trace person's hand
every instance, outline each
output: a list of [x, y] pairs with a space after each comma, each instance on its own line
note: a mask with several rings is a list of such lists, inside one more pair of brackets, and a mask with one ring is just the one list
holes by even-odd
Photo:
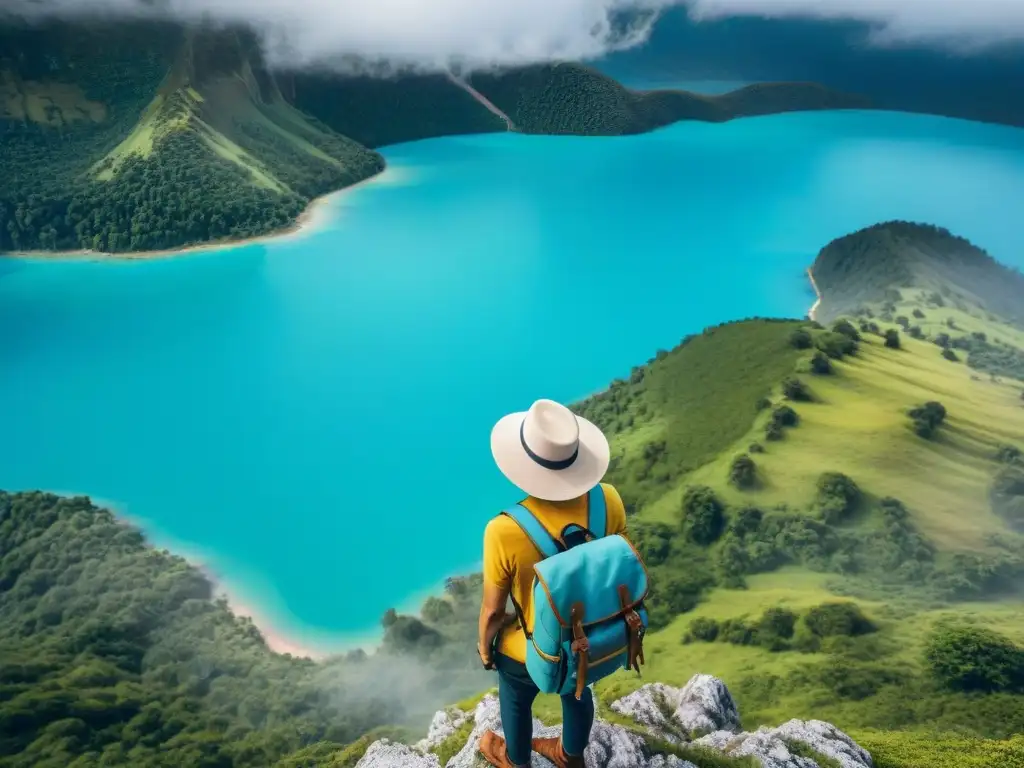
[[486, 654], [482, 652], [479, 646], [477, 648], [478, 655], [485, 670], [491, 671], [495, 669], [495, 666], [491, 657], [489, 653]]

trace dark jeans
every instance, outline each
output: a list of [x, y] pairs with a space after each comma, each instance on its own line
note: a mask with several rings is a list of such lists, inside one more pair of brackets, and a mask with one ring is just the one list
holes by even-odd
[[[517, 765], [529, 765], [531, 761], [532, 744], [532, 705], [539, 691], [527, 672], [525, 665], [500, 654], [495, 654], [494, 659], [498, 674], [500, 711], [509, 760]], [[595, 712], [592, 693], [589, 687], [584, 689], [581, 699], [577, 701], [574, 694], [561, 696], [563, 720], [562, 743], [566, 753], [572, 756], [581, 756], [589, 740]]]

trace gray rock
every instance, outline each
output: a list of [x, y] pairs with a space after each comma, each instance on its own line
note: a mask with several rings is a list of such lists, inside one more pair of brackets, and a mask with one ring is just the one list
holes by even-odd
[[699, 739], [694, 743], [710, 747], [732, 756], [754, 756], [764, 768], [820, 768], [815, 760], [792, 754], [790, 746], [791, 742], [802, 742], [820, 754], [835, 759], [844, 768], [873, 768], [873, 762], [869, 753], [853, 741], [849, 736], [830, 724], [820, 721], [803, 721], [794, 719], [776, 728], [763, 727], [752, 733], [734, 733], [727, 731], [717, 731]]
[[418, 750], [427, 751], [437, 747], [452, 735], [470, 719], [471, 714], [455, 708], [436, 712], [429, 727], [427, 736], [415, 745]]
[[[753, 756], [763, 768], [820, 768], [815, 760], [792, 753], [793, 742], [806, 744], [818, 753], [836, 760], [844, 768], [874, 768], [870, 754], [839, 729], [826, 722], [792, 720], [776, 728], [763, 727], [754, 732], [739, 732], [739, 712], [724, 682], [708, 675], [696, 675], [681, 689], [658, 683], [649, 684], [610, 705], [613, 712], [630, 717], [654, 737], [679, 743], [688, 742], [694, 733], [711, 731], [692, 743], [738, 757]], [[480, 739], [489, 729], [503, 735], [498, 699], [492, 694], [485, 696], [471, 714], [453, 709], [436, 713], [426, 738], [413, 747], [381, 740], [372, 744], [356, 768], [486, 768], [487, 764], [478, 751]], [[596, 719], [585, 755], [586, 768], [696, 768], [689, 762], [673, 755], [651, 755], [642, 733]], [[474, 723], [466, 744], [443, 767], [431, 751], [468, 722]], [[560, 736], [561, 726], [547, 727], [534, 718], [533, 737], [547, 738]], [[532, 768], [554, 768], [550, 762], [534, 753]]]
[[873, 768], [873, 761], [870, 753], [859, 745], [848, 735], [829, 723], [817, 720], [805, 721], [794, 719], [774, 729], [775, 733], [782, 738], [802, 742], [808, 745], [819, 753], [835, 760], [844, 768]]
[[[697, 768], [691, 764], [675, 756], [648, 756], [643, 737], [624, 728], [597, 719], [591, 733], [591, 740], [584, 754], [586, 768]], [[492, 695], [488, 695], [478, 705], [475, 712], [475, 725], [465, 747], [448, 762], [446, 768], [484, 768], [487, 764], [478, 751], [479, 742], [485, 732], [491, 730], [503, 735], [498, 700]], [[561, 726], [545, 726], [535, 718], [533, 722], [533, 738], [548, 738], [560, 736]], [[532, 768], [554, 768], [549, 761], [537, 754], [532, 754]]]
[[699, 674], [692, 677], [681, 692], [678, 705], [673, 714], [675, 719], [684, 730], [691, 734], [718, 731], [738, 731], [740, 726], [740, 718], [737, 706], [723, 681], [710, 675]]
[[406, 745], [389, 742], [386, 738], [372, 743], [362, 758], [356, 763], [356, 768], [441, 768], [438, 757], [433, 754], [426, 754]]
[[679, 743], [688, 740], [692, 735], [722, 730], [738, 732], [740, 723], [738, 710], [726, 686], [721, 680], [709, 675], [695, 675], [682, 690], [660, 683], [648, 684], [611, 704], [612, 710], [622, 715], [630, 717], [659, 737], [673, 743]]

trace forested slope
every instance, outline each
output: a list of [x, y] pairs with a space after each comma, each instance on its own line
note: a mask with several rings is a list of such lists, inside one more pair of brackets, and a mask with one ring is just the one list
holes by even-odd
[[312, 198], [375, 174], [384, 166], [381, 157], [290, 107], [262, 66], [254, 43], [245, 32], [208, 32], [147, 24], [135, 26], [87, 27], [56, 25], [41, 29], [0, 28], [0, 168], [0, 250], [54, 250], [87, 249], [115, 252], [172, 248], [207, 241], [264, 234], [292, 223]]
[[[172, 249], [194, 244], [262, 235], [289, 227], [313, 198], [370, 177], [383, 169], [383, 158], [370, 148], [436, 136], [509, 130], [506, 122], [464, 83], [443, 74], [359, 78], [323, 72], [268, 71], [254, 35], [247, 30], [146, 23], [11, 25], [0, 24], [0, 216], [0, 251], [77, 250], [116, 252]], [[768, 84], [713, 98], [679, 91], [632, 92], [594, 69], [567, 63], [471, 77], [471, 83], [523, 132], [592, 135], [639, 133], [685, 119], [718, 121], [779, 111], [867, 106], [863, 100], [808, 84]]]

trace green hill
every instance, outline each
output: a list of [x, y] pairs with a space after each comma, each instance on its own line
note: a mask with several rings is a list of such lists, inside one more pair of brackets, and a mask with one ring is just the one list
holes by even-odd
[[263, 235], [290, 227], [313, 198], [369, 178], [383, 169], [385, 161], [370, 148], [435, 136], [509, 130], [508, 116], [516, 129], [531, 133], [617, 134], [646, 131], [681, 119], [720, 120], [775, 111], [866, 106], [862, 101], [812, 85], [774, 84], [751, 87], [717, 98], [679, 92], [634, 93], [592, 69], [569, 63], [473, 78], [472, 84], [439, 74], [384, 78], [344, 77], [328, 73], [269, 71], [253, 35], [245, 30], [148, 23], [13, 25], [0, 26], [0, 252], [82, 250], [121, 252], [156, 250]]
[[708, 96], [680, 90], [635, 91], [588, 67], [573, 62], [524, 68], [499, 74], [476, 74], [470, 79], [473, 85], [509, 116], [518, 129], [525, 133], [595, 135], [618, 135], [642, 133], [683, 120], [722, 122], [741, 117], [807, 110], [867, 108], [871, 103], [860, 97], [844, 94], [810, 83], [767, 83], [748, 86], [720, 96]]
[[95, 28], [58, 26], [39, 30], [0, 29], [0, 126], [4, 131], [0, 149], [0, 250], [54, 250], [87, 249], [110, 252], [164, 249], [202, 242], [264, 234], [292, 224], [312, 198], [371, 176], [384, 167], [377, 154], [340, 135], [289, 105], [263, 67], [253, 41], [244, 32], [208, 32], [150, 25]]

